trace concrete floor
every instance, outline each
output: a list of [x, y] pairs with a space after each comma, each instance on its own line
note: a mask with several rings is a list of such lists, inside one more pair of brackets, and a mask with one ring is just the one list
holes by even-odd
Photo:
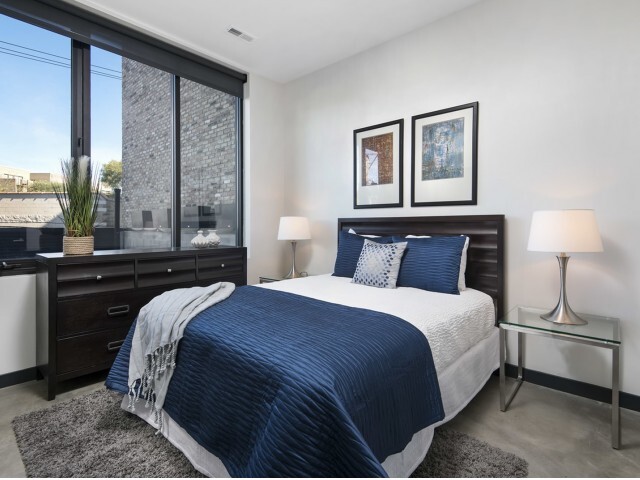
[[[622, 445], [620, 451], [610, 448], [610, 405], [604, 404], [530, 384], [524, 383], [507, 412], [500, 412], [498, 406], [498, 377], [492, 377], [484, 388], [465, 410], [449, 423], [450, 428], [470, 434], [495, 446], [519, 455], [528, 461], [530, 477], [640, 477], [640, 413], [622, 409]], [[57, 396], [54, 402], [46, 402], [44, 382], [32, 382], [0, 389], [0, 477], [24, 477], [25, 473], [10, 423], [16, 415], [36, 410], [102, 388], [104, 378], [102, 374], [63, 384], [64, 391]]]
[[511, 452], [529, 461], [529, 477], [640, 477], [640, 412], [621, 409], [621, 447], [618, 451], [611, 448], [611, 406], [606, 404], [527, 383], [523, 383], [519, 391], [506, 412], [499, 412], [498, 377], [494, 376], [468, 406], [447, 425], [451, 428], [469, 434], [501, 449]]

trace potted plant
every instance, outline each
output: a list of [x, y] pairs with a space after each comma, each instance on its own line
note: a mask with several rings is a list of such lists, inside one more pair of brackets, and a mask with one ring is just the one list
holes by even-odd
[[90, 158], [85, 155], [77, 159], [61, 160], [61, 166], [63, 180], [61, 184], [54, 184], [53, 189], [62, 211], [65, 228], [65, 235], [63, 239], [63, 254], [68, 255], [75, 255], [92, 254], [94, 250], [94, 239], [93, 235], [100, 190], [100, 176], [99, 171], [93, 171]]

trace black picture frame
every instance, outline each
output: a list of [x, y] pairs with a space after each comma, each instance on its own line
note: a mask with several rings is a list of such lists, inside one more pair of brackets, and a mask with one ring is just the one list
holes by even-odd
[[[412, 116], [412, 130], [411, 199], [411, 207], [435, 206], [477, 205], [477, 153], [478, 131], [478, 101], [419, 115]], [[460, 140], [462, 140], [462, 146], [460, 151]], [[448, 138], [443, 142], [442, 137]]]
[[[403, 153], [404, 119], [396, 120], [354, 130], [353, 135], [354, 160], [353, 171], [353, 209], [403, 207]], [[367, 150], [367, 143], [371, 148]], [[371, 151], [370, 155], [364, 151]]]

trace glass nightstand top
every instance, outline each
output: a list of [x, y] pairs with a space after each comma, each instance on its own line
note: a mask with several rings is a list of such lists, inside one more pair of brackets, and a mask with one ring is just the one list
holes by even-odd
[[[276, 282], [287, 279], [285, 276], [281, 275], [260, 275], [259, 279], [261, 283], [267, 283]], [[298, 277], [295, 278], [301, 278], [309, 276], [310, 275], [305, 272], [300, 272]]]
[[280, 281], [284, 279], [284, 277], [280, 275], [263, 275], [258, 278], [263, 282], [275, 282]]
[[519, 306], [512, 309], [499, 323], [506, 326], [510, 326], [541, 331], [553, 334], [585, 338], [598, 341], [619, 344], [621, 343], [619, 319], [579, 313], [580, 317], [588, 321], [588, 325], [565, 325], [553, 323], [540, 318], [540, 315], [547, 313], [547, 310], [528, 307], [523, 307]]

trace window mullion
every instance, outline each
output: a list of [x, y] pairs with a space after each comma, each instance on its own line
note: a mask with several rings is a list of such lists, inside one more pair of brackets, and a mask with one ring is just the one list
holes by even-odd
[[175, 248], [181, 247], [181, 173], [180, 162], [181, 158], [180, 149], [180, 77], [173, 75], [171, 84], [172, 96], [172, 198], [171, 202], [172, 208], [172, 233], [171, 246]]
[[236, 200], [237, 204], [236, 213], [236, 246], [244, 246], [244, 240], [243, 235], [244, 229], [244, 205], [243, 201], [244, 197], [243, 187], [244, 183], [243, 145], [243, 117], [242, 98], [237, 98], [236, 101]]
[[78, 158], [83, 155], [91, 156], [90, 125], [91, 127], [90, 100], [90, 46], [81, 42], [73, 40], [71, 48], [71, 157]]

